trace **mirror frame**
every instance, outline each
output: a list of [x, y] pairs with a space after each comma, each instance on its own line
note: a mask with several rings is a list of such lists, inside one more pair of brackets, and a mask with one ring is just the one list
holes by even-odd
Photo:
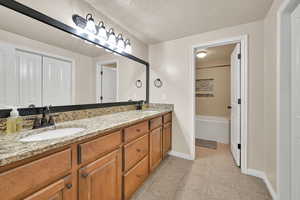
[[[48, 25], [75, 36], [84, 40], [86, 40], [94, 44], [110, 51], [114, 53], [132, 60], [141, 64], [145, 65], [146, 69], [146, 98], [145, 103], [149, 103], [150, 94], [149, 91], [150, 67], [148, 62], [133, 55], [125, 52], [118, 52], [104, 45], [101, 45], [99, 40], [95, 38], [96, 39], [89, 39], [88, 34], [84, 33], [80, 33], [74, 28], [42, 13], [29, 7], [14, 0], [0, 0], [0, 5], [22, 14], [29, 17]], [[55, 106], [51, 107], [51, 112], [63, 112], [75, 110], [89, 109], [107, 107], [117, 106], [130, 105], [136, 104], [142, 101], [129, 101], [127, 102], [114, 102], [110, 103], [88, 104], [77, 105]], [[41, 114], [44, 107], [40, 107], [36, 108], [19, 108], [18, 110], [21, 116], [33, 115], [36, 114]], [[6, 118], [10, 116], [11, 109], [0, 109], [0, 118]]]

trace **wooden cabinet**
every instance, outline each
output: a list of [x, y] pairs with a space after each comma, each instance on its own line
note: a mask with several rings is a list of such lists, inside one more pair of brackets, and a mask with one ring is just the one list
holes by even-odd
[[171, 149], [172, 141], [172, 124], [170, 123], [166, 124], [165, 124], [163, 128], [163, 137], [162, 135], [163, 139], [163, 156], [164, 158]]
[[124, 171], [128, 171], [131, 168], [147, 155], [148, 155], [149, 149], [149, 136], [148, 134], [124, 146]]
[[153, 130], [150, 132], [150, 170], [153, 171], [160, 163], [162, 159], [162, 128], [158, 128]]
[[148, 156], [147, 156], [128, 172], [124, 175], [124, 200], [129, 200], [130, 198], [133, 194], [145, 180], [148, 176], [149, 172], [149, 165]]
[[121, 128], [113, 132], [97, 137], [73, 143], [52, 151], [46, 152], [44, 154], [15, 163], [9, 166], [0, 167], [0, 196], [6, 200], [105, 200], [128, 200], [147, 178], [150, 172], [156, 168], [171, 149], [172, 130], [172, 114], [168, 113], [163, 115]]
[[91, 163], [84, 167], [79, 170], [79, 200], [121, 200], [122, 178], [122, 167], [121, 163], [122, 161], [121, 150], [119, 149]]
[[66, 175], [71, 169], [71, 151], [72, 150], [68, 149], [45, 157], [29, 163], [16, 168], [14, 168], [3, 173], [0, 173], [0, 196], [5, 196], [6, 200], [15, 199], [19, 199], [29, 195], [31, 193], [38, 190], [41, 186], [49, 184], [61, 177]]
[[58, 181], [35, 193], [24, 199], [25, 200], [72, 200], [72, 193], [73, 185], [72, 185], [70, 176], [63, 178]]

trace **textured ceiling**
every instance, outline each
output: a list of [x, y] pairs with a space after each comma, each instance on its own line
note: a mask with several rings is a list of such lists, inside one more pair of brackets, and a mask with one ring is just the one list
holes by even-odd
[[124, 27], [138, 38], [146, 43], [151, 44], [175, 39], [191, 35], [205, 32], [231, 26], [247, 23], [258, 20], [263, 19], [270, 7], [273, 0], [85, 0], [88, 2], [94, 7], [120, 25]]

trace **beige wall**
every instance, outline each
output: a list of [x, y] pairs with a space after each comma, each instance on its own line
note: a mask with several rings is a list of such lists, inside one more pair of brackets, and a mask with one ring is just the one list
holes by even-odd
[[228, 118], [230, 115], [230, 110], [226, 107], [230, 105], [230, 65], [227, 61], [227, 63], [223, 63], [223, 65], [227, 65], [226, 67], [200, 68], [206, 66], [198, 66], [198, 69], [196, 71], [196, 79], [210, 79], [210, 78], [214, 79], [214, 97], [196, 97], [196, 114], [199, 115], [211, 116], [226, 117]]
[[276, 114], [277, 108], [276, 109], [277, 98], [276, 90], [277, 84], [277, 76], [276, 72], [277, 58], [277, 13], [281, 4], [283, 3], [283, 0], [274, 0], [273, 4], [264, 21], [264, 45], [265, 49], [264, 56], [265, 54], [264, 73], [264, 117], [265, 149], [265, 170], [264, 170], [274, 189], [277, 190], [277, 166], [276, 168], [277, 162], [277, 151], [276, 130], [277, 121], [276, 123], [277, 112]]
[[[193, 136], [193, 108], [192, 104], [194, 96], [192, 94], [192, 81], [195, 79], [192, 76], [192, 56], [191, 54], [193, 45], [198, 45], [212, 41], [220, 40], [246, 34], [249, 34], [249, 89], [248, 93], [249, 97], [248, 130], [248, 167], [254, 169], [261, 170], [265, 170], [265, 156], [263, 152], [265, 147], [264, 138], [264, 102], [263, 98], [264, 94], [264, 52], [263, 48], [264, 40], [264, 25], [263, 21], [258, 21], [252, 23], [236, 26], [201, 34], [161, 43], [150, 46], [149, 60], [151, 64], [150, 97], [152, 103], [172, 103], [175, 105], [173, 135], [173, 147], [174, 151], [191, 155]], [[157, 77], [161, 78], [164, 84], [162, 88], [158, 89], [154, 87], [152, 83]]]

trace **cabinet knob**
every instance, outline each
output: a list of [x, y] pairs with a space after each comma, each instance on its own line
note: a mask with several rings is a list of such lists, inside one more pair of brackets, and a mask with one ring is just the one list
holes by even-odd
[[138, 175], [137, 173], [136, 177], [140, 178], [144, 177], [142, 175]]
[[142, 131], [140, 129], [136, 129], [137, 133], [138, 132]]
[[136, 149], [137, 152], [141, 152], [141, 149]]
[[72, 184], [66, 184], [67, 189], [71, 189], [72, 188]]
[[88, 174], [87, 173], [83, 173], [81, 176], [84, 178], [87, 178], [88, 176]]

